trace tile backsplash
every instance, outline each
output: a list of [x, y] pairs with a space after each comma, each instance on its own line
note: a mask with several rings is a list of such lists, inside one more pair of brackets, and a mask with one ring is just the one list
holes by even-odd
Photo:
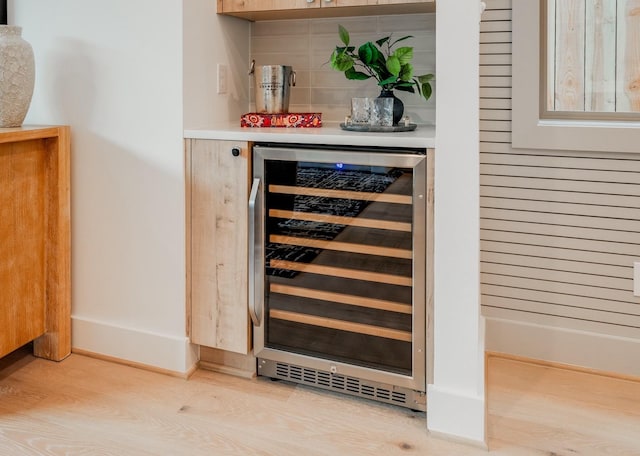
[[[435, 14], [430, 14], [398, 15], [270, 21], [253, 22], [251, 28], [251, 58], [259, 65], [291, 65], [296, 73], [296, 86], [291, 89], [289, 112], [322, 112], [323, 121], [343, 121], [350, 110], [350, 98], [361, 96], [376, 97], [380, 91], [375, 80], [357, 81], [347, 80], [343, 73], [333, 70], [328, 63], [331, 54], [336, 45], [341, 44], [338, 34], [338, 24], [342, 25], [349, 31], [352, 44], [358, 46], [367, 41], [373, 41], [390, 34], [397, 38], [408, 35], [413, 36], [401, 44], [414, 47], [414, 74], [435, 73]], [[395, 91], [405, 104], [405, 114], [411, 117], [412, 122], [422, 124], [435, 122], [435, 94], [428, 102], [417, 94]], [[253, 83], [251, 80], [251, 109], [255, 109]], [[435, 92], [436, 86], [432, 83]]]

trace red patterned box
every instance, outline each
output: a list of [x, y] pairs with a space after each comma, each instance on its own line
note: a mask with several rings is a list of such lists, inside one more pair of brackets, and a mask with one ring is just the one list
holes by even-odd
[[301, 128], [305, 128], [322, 127], [321, 113], [289, 113], [275, 114], [253, 113], [248, 113], [241, 116], [241, 127], [285, 127], [290, 128], [294, 127]]

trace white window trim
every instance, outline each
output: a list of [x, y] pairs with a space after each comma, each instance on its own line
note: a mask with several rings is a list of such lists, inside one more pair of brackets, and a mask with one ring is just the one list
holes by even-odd
[[512, 130], [512, 147], [517, 148], [614, 152], [631, 152], [640, 153], [640, 122], [575, 120], [559, 119], [540, 119], [540, 76], [542, 78], [540, 56], [540, 0], [513, 0], [512, 13]]

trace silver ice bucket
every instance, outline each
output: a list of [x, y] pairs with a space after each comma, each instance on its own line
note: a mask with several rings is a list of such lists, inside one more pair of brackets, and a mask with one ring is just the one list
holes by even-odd
[[273, 114], [282, 113], [287, 113], [289, 108], [290, 91], [290, 87], [295, 85], [296, 76], [291, 66], [277, 65], [261, 65], [256, 66], [253, 60], [249, 74], [253, 74], [255, 81], [255, 96], [256, 112]]

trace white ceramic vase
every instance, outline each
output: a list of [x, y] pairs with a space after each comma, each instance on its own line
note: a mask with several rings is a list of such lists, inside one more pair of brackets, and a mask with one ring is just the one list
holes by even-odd
[[33, 93], [35, 78], [35, 64], [33, 51], [31, 45], [21, 37], [22, 27], [10, 25], [0, 25], [0, 128], [21, 126], [28, 111]]

